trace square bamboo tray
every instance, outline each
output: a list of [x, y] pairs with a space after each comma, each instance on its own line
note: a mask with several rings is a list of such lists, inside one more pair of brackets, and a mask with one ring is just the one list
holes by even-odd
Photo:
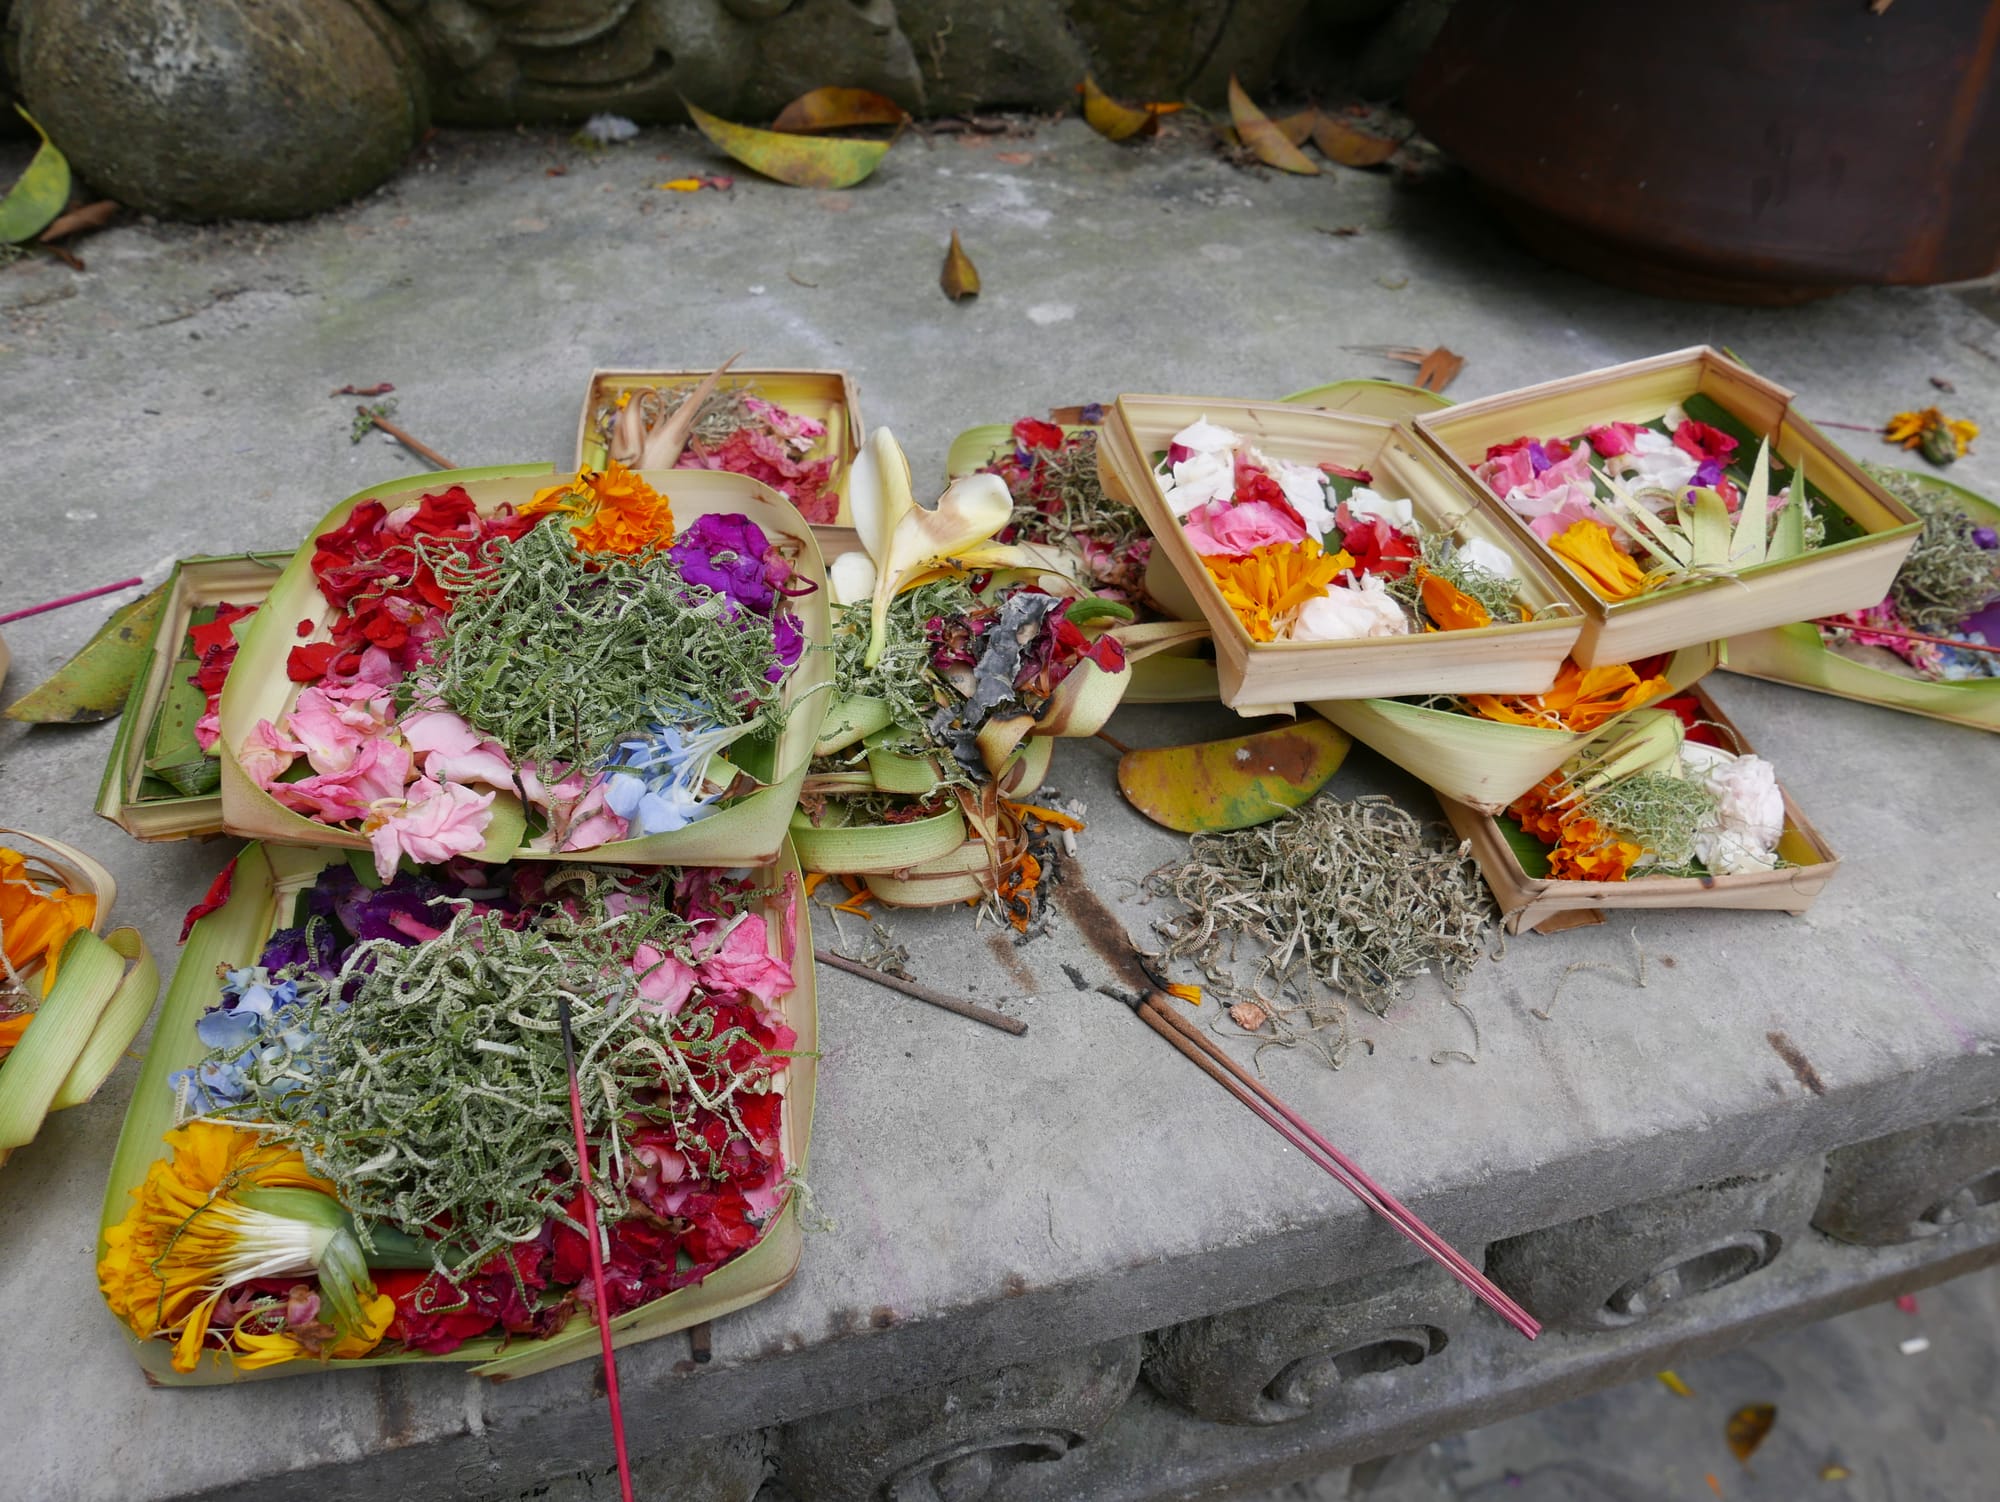
[[[832, 525], [851, 525], [846, 477], [865, 437], [855, 385], [846, 371], [797, 369], [746, 370], [731, 368], [717, 389], [746, 389], [796, 415], [812, 418], [827, 425], [827, 435], [807, 458], [835, 458], [831, 479], [840, 504]], [[602, 470], [607, 450], [592, 430], [593, 413], [622, 393], [635, 388], [664, 385], [692, 385], [706, 378], [712, 371], [643, 371], [598, 369], [590, 377], [579, 423], [576, 466]]]
[[[1777, 851], [1793, 865], [1768, 872], [1706, 877], [1641, 877], [1615, 882], [1582, 882], [1529, 876], [1493, 817], [1443, 796], [1439, 800], [1450, 824], [1465, 841], [1500, 907], [1508, 934], [1537, 926], [1558, 914], [1629, 909], [1717, 908], [1785, 911], [1796, 915], [1806, 912], [1839, 865], [1839, 858], [1780, 785], [1787, 821]], [[1740, 753], [1754, 749], [1699, 685], [1690, 691], [1702, 706], [1704, 716], [1724, 728]]]
[[[1384, 419], [1270, 402], [1124, 394], [1109, 411], [1099, 439], [1099, 468], [1108, 493], [1138, 508], [1157, 539], [1147, 585], [1162, 606], [1208, 622], [1214, 636], [1222, 702], [1246, 715], [1289, 711], [1295, 702], [1448, 693], [1537, 693], [1549, 688], [1584, 623], [1545, 556], [1520, 544], [1488, 498], [1398, 425]], [[1242, 435], [1273, 458], [1367, 468], [1384, 497], [1410, 500], [1422, 526], [1499, 545], [1519, 565], [1520, 597], [1535, 611], [1533, 621], [1475, 629], [1334, 642], [1255, 642], [1228, 605], [1167, 504], [1152, 461], [1179, 430], [1204, 417]]]
[[[1851, 658], [1828, 646], [1815, 625], [1803, 622], [1730, 638], [1725, 645], [1723, 665], [1727, 670], [1978, 729], [2000, 731], [2000, 678], [1930, 681]], [[2000, 506], [1973, 492], [1934, 475], [1919, 474], [1912, 477], [1931, 490], [1945, 492], [1947, 498], [1983, 525], [2000, 527]]]
[[[1467, 402], [1413, 418], [1413, 427], [1463, 483], [1479, 488], [1511, 531], [1515, 550], [1531, 550], [1553, 568], [1587, 621], [1573, 653], [1584, 666], [1628, 662], [1689, 645], [1872, 605], [1884, 596], [1920, 529], [1918, 520], [1792, 407], [1793, 394], [1704, 345]], [[1653, 422], [1678, 403], [1698, 393], [1717, 403], [1754, 434], [1769, 437], [1774, 458], [1792, 467], [1804, 456], [1808, 484], [1819, 489], [1865, 534], [1724, 578], [1690, 581], [1619, 602], [1604, 602], [1473, 473], [1491, 446], [1522, 436], [1567, 438], [1607, 421]]]
[[[473, 856], [480, 860], [547, 859], [585, 863], [664, 864], [735, 866], [764, 864], [778, 857], [828, 702], [830, 617], [824, 567], [813, 533], [786, 500], [757, 481], [724, 471], [648, 471], [647, 479], [664, 491], [669, 484], [681, 523], [708, 513], [744, 514], [794, 550], [796, 570], [817, 588], [791, 602], [801, 621], [807, 649], [786, 682], [783, 698], [789, 714], [757, 789], [729, 806], [672, 833], [623, 840], [581, 852], [551, 850], [546, 833], [528, 840], [520, 799], [504, 792], [495, 799], [487, 846]], [[240, 648], [221, 699], [223, 820], [226, 831], [256, 840], [366, 850], [367, 835], [316, 821], [279, 803], [242, 771], [237, 752], [259, 720], [275, 720], [294, 703], [299, 686], [286, 677], [287, 655], [296, 644], [324, 639], [333, 612], [311, 572], [315, 538], [341, 525], [358, 503], [378, 499], [392, 511], [452, 485], [464, 486], [483, 513], [505, 504], [524, 505], [553, 478], [544, 466], [504, 466], [399, 479], [363, 491], [336, 506], [314, 526], [271, 590], [272, 609], [260, 610]], [[304, 620], [314, 628], [302, 639], [295, 628]]]
[[[218, 996], [218, 965], [233, 969], [254, 963], [272, 932], [288, 923], [295, 902], [325, 867], [348, 858], [344, 851], [252, 844], [238, 858], [230, 899], [223, 908], [196, 923], [173, 975], [123, 1123], [103, 1207], [97, 1256], [104, 1255], [102, 1232], [122, 1219], [134, 1190], [164, 1152], [164, 1135], [174, 1124], [175, 1104], [168, 1076], [205, 1055], [193, 1025]], [[596, 1357], [601, 1343], [594, 1320], [580, 1311], [560, 1333], [546, 1340], [482, 1338], [445, 1355], [411, 1353], [320, 1363], [306, 1359], [242, 1372], [226, 1354], [208, 1350], [193, 1373], [173, 1371], [169, 1341], [139, 1339], [119, 1323], [149, 1381], [162, 1385], [205, 1386], [362, 1367], [451, 1364], [470, 1367], [472, 1374], [501, 1381]], [[613, 1345], [623, 1347], [720, 1317], [762, 1299], [786, 1285], [796, 1270], [804, 1244], [794, 1196], [790, 1196], [759, 1241], [704, 1280], [628, 1311], [612, 1320]], [[786, 1162], [802, 1174], [806, 1166], [815, 1100], [817, 1029], [815, 978], [806, 902], [795, 901], [795, 932], [782, 934], [782, 904], [774, 897], [765, 902], [773, 956], [790, 937], [794, 945], [795, 988], [781, 1001], [785, 1021], [799, 1036], [786, 1076], [781, 1126]], [[760, 887], [798, 891], [798, 866], [787, 845], [776, 862], [751, 873]]]
[[[249, 553], [225, 556], [199, 556], [178, 561], [169, 577], [165, 601], [148, 644], [145, 665], [129, 692], [98, 793], [96, 812], [140, 840], [160, 841], [218, 834], [223, 830], [221, 793], [184, 795], [169, 791], [148, 792], [145, 763], [148, 738], [165, 698], [194, 610], [223, 603], [261, 605], [291, 555], [286, 553]], [[152, 778], [155, 790], [166, 786]]]

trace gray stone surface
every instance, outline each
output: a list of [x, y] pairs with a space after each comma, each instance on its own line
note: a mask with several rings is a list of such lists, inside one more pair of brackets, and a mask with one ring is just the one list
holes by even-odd
[[[892, 425], [930, 477], [958, 428], [1130, 389], [1268, 395], [1385, 367], [1342, 346], [1446, 341], [1470, 359], [1452, 394], [1471, 396], [1711, 338], [1801, 391], [1811, 416], [1863, 424], [1927, 398], [1933, 374], [1956, 382], [1956, 411], [1992, 415], [2000, 329], [1948, 292], [1866, 291], [1794, 311], [1716, 310], [1615, 294], [1526, 259], [1453, 192], [1409, 193], [1369, 173], [1282, 180], [1237, 172], [1185, 143], [1118, 150], [1071, 123], [1023, 141], [903, 141], [873, 181], [847, 194], [797, 193], [740, 176], [733, 193], [659, 194], [652, 184], [687, 170], [727, 170], [690, 132], [651, 131], [632, 149], [585, 156], [556, 135], [445, 136], [387, 190], [294, 228], [125, 226], [83, 242], [86, 276], [38, 258], [0, 272], [0, 429], [13, 481], [0, 497], [0, 610], [133, 573], [156, 579], [184, 552], [293, 545], [333, 499], [418, 466], [387, 443], [348, 444], [343, 382], [395, 381], [405, 425], [462, 463], [569, 456], [585, 379], [593, 365], [701, 366], [740, 348], [760, 364], [850, 367], [871, 421]], [[1993, 882], [1978, 854], [2000, 847], [2000, 808], [1960, 794], [1995, 783], [2000, 741], [1969, 731], [1725, 675], [1714, 690], [1847, 862], [1809, 917], [1663, 911], [1557, 937], [1525, 936], [1471, 979], [1479, 1064], [1429, 1062], [1471, 1041], [1464, 1019], [1424, 988], [1379, 1022], [1337, 1076], [1300, 1054], [1264, 1058], [1273, 1085], [1447, 1236], [1502, 1237], [1937, 1120], [2000, 1096]], [[1407, 1261], [1406, 1246], [1108, 1001], [1070, 985], [1113, 975], [1075, 926], [1021, 949], [955, 911], [895, 918], [921, 976], [1020, 1011], [1031, 1031], [1014, 1040], [829, 975], [813, 1182], [828, 1220], [787, 1290], [715, 1327], [715, 1361], [696, 1369], [679, 1337], [631, 1349], [621, 1363], [636, 1444], [645, 1454], [1181, 1321]], [[0, 1170], [0, 1388], [10, 1400], [0, 1471], [31, 1499], [450, 1497], [603, 1462], [603, 1409], [587, 1365], [491, 1388], [451, 1371], [350, 1372], [196, 1392], [147, 1389], [95, 1292], [90, 1259], [106, 1162], [133, 1074], [129, 1066]], [[119, 874], [120, 914], [169, 954], [181, 914], [228, 855], [225, 845], [138, 846], [88, 812], [112, 728], [34, 729], [0, 726], [0, 816], [91, 849]], [[1120, 807], [1106, 747], [1064, 744], [1051, 781], [1091, 808], [1069, 911], [1091, 890], [1141, 937], [1153, 916], [1129, 882], [1180, 846]], [[56, 666], [104, 616], [93, 604], [8, 626], [16, 691]], [[1112, 732], [1130, 743], [1181, 741], [1226, 725], [1216, 712], [1126, 711]], [[951, 224], [983, 272], [983, 296], [955, 307], [935, 287]], [[1422, 792], [1357, 750], [1333, 790]], [[1522, 1404], [1580, 1388], [1504, 1370], [1495, 1343], [1480, 1360]], [[2000, 448], [1982, 445], [1953, 478], [2000, 489]], [[1577, 961], [1612, 967], [1575, 973], [1548, 1023], [1532, 1016]], [[1635, 936], [1650, 956], [1645, 990], [1623, 981]], [[1580, 1349], [1565, 1370], [1597, 1382], [1610, 1368]], [[80, 1413], [116, 1445], [76, 1440]], [[1396, 1446], [1393, 1409], [1369, 1433]], [[0, 176], [26, 160], [3, 144]]]
[[1678, 1302], [1709, 1296], [1739, 1281], [1763, 1275], [1805, 1235], [1824, 1180], [1824, 1160], [1817, 1155], [1769, 1173], [1738, 1175], [1508, 1238], [1488, 1249], [1488, 1274], [1547, 1327], [1578, 1332], [1617, 1329], [1657, 1318]]
[[410, 39], [366, 0], [21, 0], [12, 11], [20, 91], [27, 106], [96, 191], [140, 210], [194, 220], [232, 215], [280, 219], [315, 212], [366, 191], [396, 169], [425, 126], [425, 93]]
[[[1473, 1314], [1474, 1296], [1441, 1268], [1428, 1260], [1322, 1288], [1298, 1290], [1258, 1304], [1178, 1324], [1149, 1335], [1144, 1375], [1155, 1389], [1188, 1412], [1216, 1422], [1273, 1425], [1288, 1423], [1318, 1408], [1365, 1409], [1384, 1386], [1397, 1381], [1408, 1369], [1440, 1355]], [[1481, 1261], [1481, 1248], [1460, 1248], [1475, 1265]]]
[[1889, 1245], [1930, 1236], [1966, 1217], [2000, 1203], [2000, 1102], [1927, 1126], [1843, 1148], [1830, 1155], [1823, 1196], [1814, 1216], [1814, 1224], [1826, 1233], [1857, 1245]]

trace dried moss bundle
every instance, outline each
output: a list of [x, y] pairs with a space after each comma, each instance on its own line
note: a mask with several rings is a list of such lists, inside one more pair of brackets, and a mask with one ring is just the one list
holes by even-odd
[[1188, 915], [1156, 926], [1167, 943], [1166, 958], [1191, 957], [1212, 981], [1228, 984], [1219, 967], [1223, 938], [1249, 937], [1267, 946], [1262, 971], [1284, 979], [1300, 963], [1322, 984], [1347, 993], [1377, 1015], [1385, 1013], [1412, 976], [1433, 972], [1454, 989], [1482, 956], [1485, 931], [1498, 915], [1463, 844], [1449, 840], [1382, 796], [1345, 800], [1321, 796], [1291, 816], [1245, 830], [1194, 835], [1186, 861], [1160, 868], [1147, 878], [1148, 889], [1178, 898]]
[[[1041, 476], [1041, 497], [1017, 496], [1011, 521], [1022, 541], [1066, 541], [1073, 537], [1090, 537], [1117, 548], [1144, 534], [1144, 524], [1137, 510], [1106, 494], [1099, 476], [1096, 431], [1086, 429], [1071, 435], [1060, 449], [1029, 449], [1030, 464], [1024, 472]], [[1060, 503], [1054, 512], [1043, 512], [1041, 502], [1050, 495]], [[1003, 451], [992, 456], [995, 463], [1009, 458]], [[1001, 473], [1012, 474], [1016, 468], [1010, 464]]]
[[1690, 875], [1697, 865], [1695, 834], [1715, 813], [1719, 801], [1703, 782], [1665, 772], [1639, 772], [1612, 782], [1581, 800], [1584, 811], [1612, 834], [1639, 846], [1653, 857], [1641, 875]]
[[[707, 445], [717, 445], [753, 421], [745, 402], [753, 393], [748, 387], [737, 385], [713, 389], [699, 407], [689, 436]], [[636, 388], [627, 393], [628, 405], [639, 405], [648, 432], [656, 431], [680, 409], [701, 383], [693, 382], [677, 386]], [[593, 415], [593, 426], [598, 440], [608, 445], [623, 408], [615, 401], [600, 404]]]
[[656, 722], [682, 726], [748, 725], [748, 733], [781, 725], [781, 687], [764, 676], [777, 659], [773, 622], [682, 576], [664, 555], [581, 555], [562, 527], [543, 525], [498, 549], [498, 563], [487, 573], [469, 573], [460, 554], [436, 562], [438, 576], [458, 596], [427, 672], [398, 690], [404, 700], [419, 707], [441, 703], [505, 746], [511, 757], [546, 770], [595, 772], [622, 740], [643, 734]]
[[2000, 549], [1982, 548], [1974, 536], [1980, 527], [1948, 495], [1894, 469], [1869, 465], [1869, 474], [1923, 518], [1923, 527], [1892, 585], [1891, 598], [1901, 619], [1917, 630], [1942, 634], [1957, 630], [1963, 621], [2000, 597]]

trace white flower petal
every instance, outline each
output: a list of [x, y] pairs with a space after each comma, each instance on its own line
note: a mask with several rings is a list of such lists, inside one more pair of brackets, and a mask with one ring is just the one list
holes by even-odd
[[1367, 487], [1358, 487], [1349, 493], [1346, 502], [1350, 515], [1358, 521], [1374, 517], [1379, 518], [1397, 531], [1410, 533], [1416, 529], [1413, 506], [1409, 499], [1388, 500]]
[[1409, 634], [1410, 623], [1401, 605], [1388, 592], [1382, 579], [1364, 573], [1358, 586], [1333, 585], [1326, 593], [1300, 607], [1285, 637], [1297, 641], [1330, 641]]

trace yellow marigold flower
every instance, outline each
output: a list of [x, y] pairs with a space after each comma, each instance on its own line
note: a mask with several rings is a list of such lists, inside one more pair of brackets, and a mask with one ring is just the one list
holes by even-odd
[[[43, 962], [42, 992], [45, 997], [54, 984], [60, 955], [70, 936], [92, 924], [97, 909], [94, 895], [72, 893], [59, 884], [37, 884], [30, 871], [27, 857], [14, 849], [0, 847], [0, 950], [10, 971], [19, 972], [37, 961]], [[0, 1054], [13, 1042], [0, 1032]]]
[[238, 1327], [231, 1336], [238, 1352], [233, 1363], [240, 1370], [247, 1371], [299, 1359], [341, 1359], [367, 1355], [382, 1339], [395, 1315], [395, 1302], [385, 1294], [363, 1301], [361, 1323], [353, 1330], [336, 1336], [330, 1343], [309, 1341], [290, 1331], [259, 1332]]
[[1267, 544], [1239, 557], [1206, 556], [1201, 560], [1249, 634], [1257, 643], [1274, 641], [1286, 617], [1322, 593], [1355, 562], [1346, 551], [1327, 556], [1317, 542], [1309, 538], [1298, 542]]
[[1646, 582], [1646, 574], [1631, 557], [1618, 548], [1609, 529], [1596, 520], [1582, 518], [1548, 541], [1549, 548], [1563, 558], [1594, 593], [1608, 601], [1624, 600], [1642, 592]]
[[230, 1126], [198, 1120], [165, 1134], [169, 1155], [154, 1164], [122, 1221], [108, 1230], [98, 1271], [101, 1291], [113, 1312], [141, 1337], [174, 1336], [174, 1370], [194, 1371], [207, 1342], [214, 1309], [227, 1289], [251, 1279], [317, 1273], [322, 1297], [350, 1338], [360, 1339], [377, 1307], [358, 1244], [329, 1183], [311, 1174], [297, 1152]]
[[1429, 617], [1435, 630], [1477, 629], [1492, 625], [1492, 615], [1478, 599], [1463, 592], [1446, 579], [1418, 565], [1419, 592], [1425, 614]]
[[1612, 719], [1668, 690], [1664, 677], [1641, 679], [1628, 664], [1610, 664], [1584, 669], [1571, 658], [1565, 659], [1551, 688], [1540, 695], [1514, 696], [1469, 695], [1465, 703], [1480, 716], [1505, 723], [1582, 732], [1597, 729]]
[[1920, 449], [1932, 463], [1943, 466], [1968, 453], [1980, 430], [1977, 424], [1967, 420], [1947, 418], [1937, 407], [1895, 414], [1883, 428], [1884, 441], [1900, 444], [1905, 449]]

